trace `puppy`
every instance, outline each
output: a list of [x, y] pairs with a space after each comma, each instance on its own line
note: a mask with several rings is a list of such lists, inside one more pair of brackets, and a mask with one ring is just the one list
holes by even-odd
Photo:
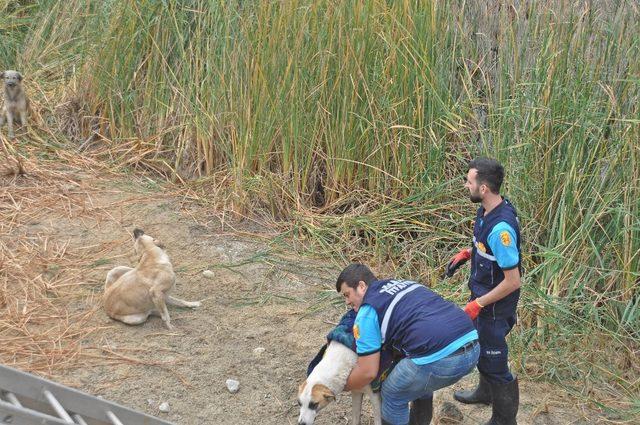
[[[300, 407], [300, 414], [298, 420], [298, 425], [312, 425], [318, 412], [335, 400], [335, 396], [343, 390], [349, 375], [357, 361], [357, 354], [351, 349], [336, 341], [331, 341], [328, 346], [322, 359], [303, 383], [299, 386], [298, 397], [298, 403]], [[374, 393], [368, 385], [362, 391], [352, 391], [352, 425], [359, 425], [360, 421], [363, 395], [367, 393], [373, 406], [374, 424], [381, 425], [381, 402], [379, 393]]]
[[19, 72], [11, 70], [0, 72], [0, 77], [3, 81], [4, 91], [4, 105], [0, 119], [0, 126], [4, 125], [5, 121], [7, 122], [9, 137], [14, 139], [14, 120], [19, 117], [21, 126], [26, 126], [27, 122], [27, 113], [29, 106], [29, 101], [22, 86], [22, 76]]
[[107, 314], [112, 318], [131, 325], [143, 324], [150, 314], [159, 315], [168, 329], [173, 329], [166, 304], [182, 307], [196, 308], [200, 306], [200, 302], [189, 302], [168, 295], [175, 283], [175, 275], [170, 260], [163, 247], [158, 241], [144, 233], [142, 229], [135, 229], [133, 233], [134, 237], [134, 249], [140, 257], [139, 264], [134, 268], [123, 266], [116, 267], [107, 274], [104, 297], [104, 307]]

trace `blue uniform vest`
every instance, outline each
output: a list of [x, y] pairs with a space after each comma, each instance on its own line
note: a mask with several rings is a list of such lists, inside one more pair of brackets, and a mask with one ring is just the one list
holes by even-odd
[[459, 338], [475, 329], [472, 322], [462, 309], [441, 297], [421, 284], [412, 281], [392, 280], [383, 280], [370, 283], [363, 299], [363, 304], [369, 304], [376, 310], [381, 329], [383, 349], [391, 347], [411, 358], [422, 357], [436, 352], [444, 348]]
[[[472, 298], [477, 298], [489, 292], [504, 280], [504, 272], [499, 266], [488, 243], [488, 238], [495, 225], [503, 221], [510, 225], [516, 233], [516, 246], [519, 254], [521, 238], [519, 227], [519, 223], [515, 209], [507, 199], [503, 199], [502, 203], [485, 215], [483, 206], [479, 208], [474, 226], [474, 235], [471, 262], [471, 273], [469, 282]], [[514, 315], [519, 297], [520, 290], [518, 289], [504, 298], [482, 309], [480, 315], [487, 317], [506, 317]], [[521, 255], [517, 266], [522, 274], [521, 263]]]

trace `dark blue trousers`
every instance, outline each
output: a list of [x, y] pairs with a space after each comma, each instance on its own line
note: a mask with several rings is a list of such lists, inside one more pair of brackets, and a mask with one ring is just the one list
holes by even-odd
[[496, 383], [507, 383], [514, 379], [509, 370], [508, 363], [508, 349], [506, 337], [516, 322], [516, 316], [498, 317], [479, 315], [474, 322], [479, 335], [480, 349], [480, 355], [477, 367], [480, 373], [486, 376], [489, 381]]

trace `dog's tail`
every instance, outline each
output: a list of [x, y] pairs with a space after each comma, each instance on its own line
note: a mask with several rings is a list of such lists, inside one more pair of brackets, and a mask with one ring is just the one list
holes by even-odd
[[133, 231], [134, 239], [138, 240], [137, 239], [141, 236], [144, 235], [144, 231], [142, 229], [136, 228]]

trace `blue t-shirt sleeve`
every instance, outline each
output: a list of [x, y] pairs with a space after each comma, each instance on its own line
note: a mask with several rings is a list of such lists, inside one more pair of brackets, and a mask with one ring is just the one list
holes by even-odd
[[356, 351], [358, 355], [368, 355], [380, 351], [382, 345], [381, 334], [378, 317], [374, 308], [367, 304], [363, 304], [359, 309], [354, 324], [353, 331], [356, 342]]
[[498, 265], [504, 270], [515, 268], [518, 264], [520, 259], [517, 247], [517, 239], [515, 230], [503, 220], [494, 226], [488, 238], [488, 243], [491, 250], [496, 258]]

